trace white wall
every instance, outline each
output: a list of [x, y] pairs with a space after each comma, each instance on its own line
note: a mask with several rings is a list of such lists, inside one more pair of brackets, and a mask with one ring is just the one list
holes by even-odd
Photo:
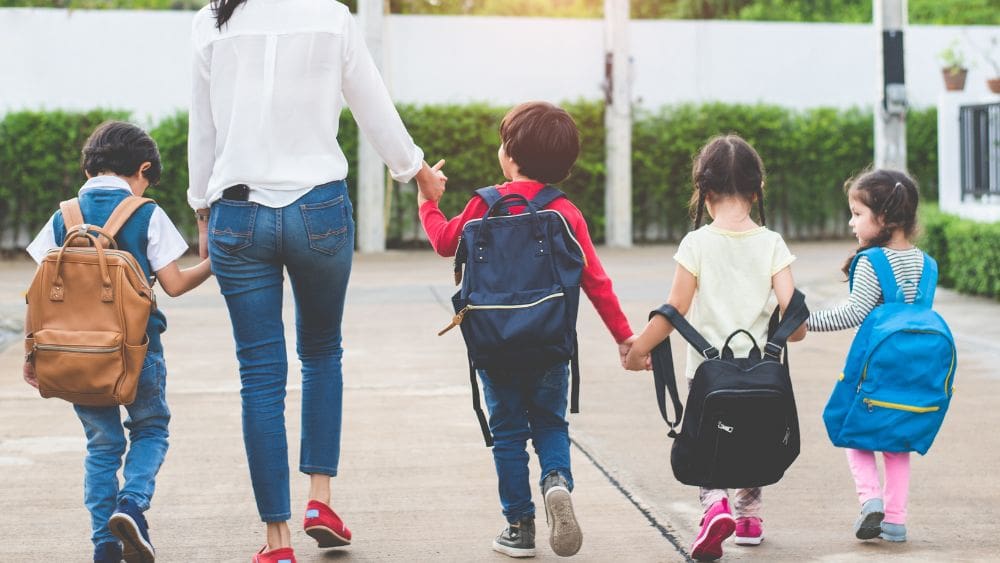
[[[642, 107], [650, 109], [683, 101], [765, 102], [793, 107], [870, 105], [876, 86], [874, 59], [876, 34], [872, 26], [856, 24], [817, 24], [645, 20], [631, 22], [635, 98]], [[119, 108], [133, 111], [138, 118], [156, 119], [187, 106], [189, 83], [188, 34], [192, 12], [146, 11], [104, 11], [0, 8], [0, 113], [18, 109], [64, 109]], [[564, 100], [601, 98], [603, 75], [603, 21], [592, 20], [440, 16], [388, 16], [386, 37], [387, 78], [396, 101], [422, 103], [481, 101], [508, 105], [528, 99]], [[947, 27], [911, 26], [906, 35], [906, 77], [911, 106], [934, 106], [943, 87], [935, 55], [956, 36], [985, 46], [1000, 27]], [[968, 94], [988, 98], [985, 81], [992, 68], [983, 60], [969, 72]], [[974, 55], [973, 48], [965, 45], [966, 54]]]
[[962, 106], [976, 105], [997, 102], [997, 96], [977, 97], [964, 92], [947, 92], [941, 94], [938, 105], [938, 155], [939, 205], [942, 210], [965, 218], [983, 222], [993, 222], [1000, 221], [1000, 198], [988, 195], [977, 198], [963, 196], [961, 182], [961, 156], [960, 111]]

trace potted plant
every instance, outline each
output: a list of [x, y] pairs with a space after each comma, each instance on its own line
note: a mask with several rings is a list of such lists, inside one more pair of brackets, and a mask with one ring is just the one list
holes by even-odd
[[990, 90], [994, 93], [1000, 94], [1000, 36], [994, 35], [990, 40], [990, 44], [989, 48], [982, 51], [983, 56], [993, 69], [993, 73], [992, 78], [987, 78], [987, 84]]
[[962, 91], [964, 87], [968, 70], [967, 65], [967, 61], [964, 54], [958, 47], [958, 39], [951, 42], [946, 48], [939, 53], [938, 57], [943, 66], [942, 69], [946, 89], [950, 91]]

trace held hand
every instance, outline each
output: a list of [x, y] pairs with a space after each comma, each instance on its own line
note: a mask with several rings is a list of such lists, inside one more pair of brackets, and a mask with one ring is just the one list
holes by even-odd
[[651, 359], [649, 354], [643, 355], [637, 354], [633, 349], [628, 351], [625, 361], [625, 369], [632, 371], [642, 371], [651, 369]]
[[38, 383], [36, 374], [35, 374], [33, 365], [30, 360], [25, 360], [23, 367], [23, 377], [26, 382], [33, 387], [37, 389], [38, 387]]
[[444, 159], [437, 162], [432, 168], [425, 163], [415, 177], [419, 189], [418, 202], [421, 206], [425, 201], [432, 201], [436, 202], [440, 200], [446, 189], [447, 178], [441, 170], [445, 163]]
[[626, 363], [626, 359], [627, 355], [631, 349], [633, 344], [636, 340], [638, 336], [634, 335], [628, 338], [622, 342], [618, 344], [618, 351], [620, 358], [620, 362], [623, 368], [625, 367]]

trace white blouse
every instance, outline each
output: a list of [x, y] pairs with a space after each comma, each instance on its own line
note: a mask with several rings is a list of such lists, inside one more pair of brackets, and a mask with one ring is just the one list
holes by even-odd
[[407, 133], [364, 42], [364, 38], [346, 6], [332, 0], [248, 0], [219, 31], [210, 4], [198, 12], [193, 21], [193, 90], [189, 118], [189, 177], [188, 202], [195, 209], [208, 207], [229, 185], [246, 184], [251, 188], [250, 200], [275, 208], [290, 204], [314, 186], [347, 177], [348, 162], [337, 140], [340, 113], [345, 99], [366, 138], [388, 166], [394, 179], [407, 182], [420, 170], [424, 154]]

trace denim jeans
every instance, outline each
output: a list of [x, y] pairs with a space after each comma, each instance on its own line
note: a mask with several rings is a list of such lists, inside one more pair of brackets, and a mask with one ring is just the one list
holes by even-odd
[[264, 522], [280, 522], [290, 520], [289, 475], [284, 409], [287, 377], [287, 360], [282, 311], [284, 272], [287, 268], [296, 307], [297, 354], [302, 365], [302, 392], [300, 472], [336, 476], [339, 462], [343, 388], [342, 369], [341, 325], [346, 291], [352, 263], [354, 226], [346, 182], [338, 181], [316, 187], [290, 205], [276, 209], [245, 201], [217, 200], [212, 207], [209, 224], [209, 246], [212, 268], [228, 306], [240, 369], [243, 432], [252, 484], [260, 517]]
[[[120, 498], [130, 497], [142, 511], [148, 509], [155, 489], [155, 478], [164, 460], [168, 447], [168, 426], [170, 414], [165, 395], [166, 367], [161, 350], [149, 350], [146, 355], [140, 376], [135, 401], [125, 408], [128, 415], [123, 424], [119, 407], [94, 407], [73, 405], [84, 428], [87, 440], [87, 455], [85, 461], [84, 500], [92, 521], [92, 540], [94, 544], [119, 541], [110, 532], [107, 524]], [[123, 476], [124, 484], [120, 491], [117, 473], [122, 464], [123, 453], [125, 457]], [[127, 455], [126, 448], [125, 428], [129, 431]]]
[[573, 483], [570, 464], [568, 425], [566, 416], [569, 374], [568, 363], [561, 363], [547, 369], [541, 368], [535, 372], [491, 374], [482, 370], [478, 370], [489, 415], [489, 427], [494, 436], [493, 454], [498, 480], [498, 487], [503, 513], [510, 524], [536, 513], [532, 499], [526, 445], [530, 437], [541, 467], [539, 483], [552, 471], [556, 471], [566, 479], [572, 491]]

